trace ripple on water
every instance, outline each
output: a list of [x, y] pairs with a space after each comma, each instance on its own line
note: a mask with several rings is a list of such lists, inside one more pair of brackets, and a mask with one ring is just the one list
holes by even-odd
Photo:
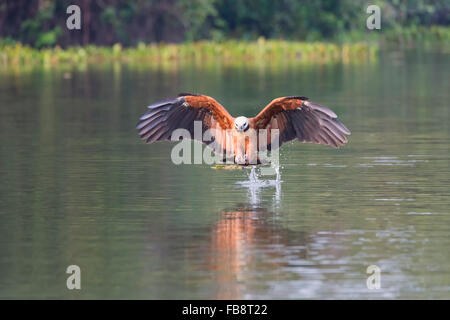
[[418, 212], [413, 211], [406, 213], [409, 215], [431, 215], [434, 213], [430, 212]]
[[[367, 156], [365, 157], [361, 157], [361, 159], [372, 160], [368, 163], [362, 163], [355, 165], [358, 167], [364, 167], [385, 166], [401, 166], [414, 167], [416, 163], [424, 162], [428, 162], [428, 160], [422, 159], [402, 159], [397, 156]], [[408, 155], [406, 156], [410, 158], [414, 156], [420, 157], [424, 157], [426, 155]]]
[[415, 199], [411, 198], [376, 198], [375, 201], [415, 201]]

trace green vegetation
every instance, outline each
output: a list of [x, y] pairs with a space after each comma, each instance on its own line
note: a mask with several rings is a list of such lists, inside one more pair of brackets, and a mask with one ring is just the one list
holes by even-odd
[[[369, 3], [365, 0], [342, 0], [338, 1], [320, 0], [313, 1], [301, 0], [142, 0], [75, 1], [70, 0], [3, 0], [0, 4], [0, 38], [8, 38], [35, 47], [88, 45], [111, 46], [118, 42], [125, 46], [135, 46], [140, 43], [197, 41], [201, 40], [222, 41], [229, 39], [254, 41], [261, 37], [294, 41], [360, 41], [365, 39], [368, 33], [384, 33], [389, 31], [422, 26], [427, 27], [434, 25], [445, 26], [450, 25], [450, 2], [446, 0], [374, 0]], [[381, 8], [382, 22], [382, 31], [366, 32], [366, 20], [369, 15], [365, 10], [369, 4], [377, 5]], [[71, 30], [66, 29], [67, 7], [75, 3], [81, 8], [82, 30]]]
[[411, 46], [419, 43], [423, 46], [437, 45], [449, 52], [450, 35], [449, 18], [450, 1], [425, 0], [404, 1], [396, 0], [377, 0], [372, 3], [380, 6], [382, 13], [382, 30], [366, 30], [366, 0], [318, 1], [294, 0], [175, 0], [169, 1], [155, 0], [139, 1], [121, 0], [76, 2], [81, 7], [82, 21], [82, 30], [70, 30], [66, 29], [67, 9], [73, 0], [49, 1], [6, 0], [0, 4], [0, 66], [40, 65], [52, 66], [65, 64], [111, 62], [154, 64], [179, 62], [200, 63], [219, 61], [223, 63], [259, 63], [265, 61], [294, 61], [302, 63], [359, 62], [374, 58], [379, 47], [384, 45]]
[[387, 43], [402, 44], [406, 43], [408, 44], [412, 44], [421, 43], [419, 44], [428, 43], [448, 47], [450, 43], [450, 27], [432, 26], [428, 27], [422, 26], [414, 26], [407, 28], [401, 28], [397, 27], [390, 30], [384, 34], [382, 39]]
[[315, 42], [290, 42], [279, 40], [266, 40], [261, 37], [258, 41], [252, 42], [237, 41], [215, 42], [206, 41], [177, 44], [154, 44], [146, 45], [142, 43], [132, 48], [124, 48], [119, 44], [109, 47], [88, 46], [84, 47], [70, 47], [64, 50], [59, 47], [51, 48], [37, 49], [17, 43], [13, 45], [0, 45], [0, 60], [2, 65], [40, 65], [49, 66], [65, 64], [77, 64], [120, 61], [126, 63], [132, 63], [155, 64], [179, 62], [204, 63], [210, 61], [232, 64], [237, 61], [249, 63], [256, 63], [264, 61], [294, 60], [307, 63], [352, 62], [375, 58], [377, 46], [364, 43], [339, 44]]

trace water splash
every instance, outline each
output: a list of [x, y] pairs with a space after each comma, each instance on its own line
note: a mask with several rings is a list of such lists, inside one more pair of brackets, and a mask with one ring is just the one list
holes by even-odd
[[258, 175], [254, 166], [252, 166], [251, 169], [250, 173], [248, 174], [249, 182], [252, 184], [256, 184], [260, 183], [260, 181]]
[[275, 180], [265, 180], [261, 179], [261, 176], [256, 166], [252, 166], [248, 175], [248, 180], [244, 181], [239, 181], [235, 183], [240, 186], [248, 189], [249, 199], [250, 204], [254, 206], [260, 204], [260, 193], [263, 188], [270, 187], [275, 187], [274, 203], [279, 204], [281, 197], [281, 185], [282, 181], [279, 167], [274, 167], [276, 178]]
[[280, 168], [281, 167], [278, 166], [274, 167], [276, 174], [276, 182], [281, 183], [281, 179]]

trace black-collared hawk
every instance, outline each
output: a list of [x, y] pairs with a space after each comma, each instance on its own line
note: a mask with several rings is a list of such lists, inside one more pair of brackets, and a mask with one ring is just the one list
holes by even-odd
[[[200, 141], [208, 145], [215, 141], [215, 153], [222, 153], [224, 161], [231, 159], [236, 164], [246, 165], [259, 163], [254, 151], [270, 150], [296, 138], [301, 142], [309, 142], [331, 146], [337, 148], [345, 144], [350, 131], [338, 120], [336, 114], [331, 110], [321, 105], [309, 101], [307, 97], [297, 96], [292, 96], [277, 98], [271, 101], [259, 114], [252, 118], [240, 117], [233, 118], [224, 107], [214, 99], [205, 95], [182, 93], [177, 97], [160, 101], [148, 106], [148, 111], [140, 117], [137, 127], [140, 137], [148, 143], [165, 140], [171, 140], [172, 133], [177, 129], [187, 129], [194, 140], [194, 121], [201, 121], [201, 130]], [[252, 139], [245, 138], [249, 131], [256, 133], [257, 139], [252, 143]], [[204, 139], [203, 135], [209, 130], [209, 139]], [[274, 143], [274, 137], [278, 137], [278, 143]]]

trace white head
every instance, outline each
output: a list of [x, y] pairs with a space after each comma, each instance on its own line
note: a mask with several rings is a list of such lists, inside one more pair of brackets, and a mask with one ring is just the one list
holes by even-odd
[[249, 129], [249, 119], [243, 116], [238, 116], [240, 117], [235, 118], [234, 124], [235, 128], [238, 132], [243, 132]]

